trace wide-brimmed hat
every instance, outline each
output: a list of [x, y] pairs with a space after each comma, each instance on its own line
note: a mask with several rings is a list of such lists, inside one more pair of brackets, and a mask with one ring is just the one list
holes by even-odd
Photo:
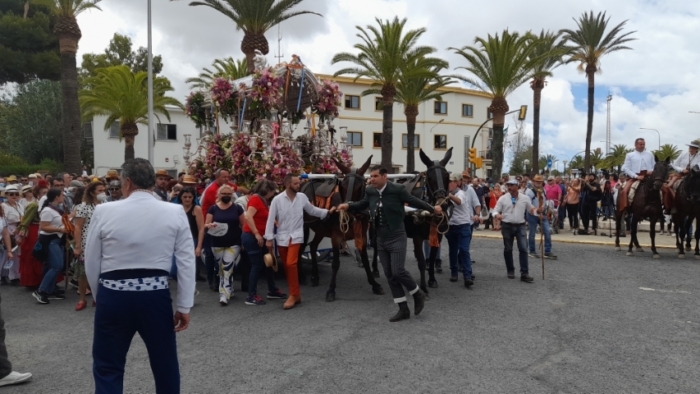
[[85, 186], [83, 182], [76, 180], [74, 180], [70, 182], [69, 187], [77, 187], [75, 188], [83, 187]]
[[10, 182], [14, 182], [12, 181], [16, 182], [17, 181], [17, 177], [15, 175], [11, 175], [5, 179], [7, 180], [5, 181]]
[[544, 181], [544, 177], [542, 175], [538, 174], [532, 178], [532, 181], [536, 182], [540, 182]]
[[166, 170], [162, 169], [158, 169], [155, 173], [156, 177], [159, 176], [164, 176], [170, 178], [170, 176], [167, 172]]
[[272, 268], [274, 272], [278, 272], [278, 262], [276, 256], [272, 253], [268, 253], [264, 255], [264, 262], [266, 266], [267, 267]]
[[688, 146], [693, 148], [700, 149], [700, 147], [696, 142], [692, 142], [686, 145], [688, 145]]
[[24, 186], [23, 186], [21, 190], [23, 194], [24, 193], [31, 192], [33, 188], [32, 186], [28, 185]]
[[112, 179], [118, 179], [119, 177], [118, 171], [111, 169], [113, 170], [108, 170], [107, 175], [106, 173], [105, 179], [109, 180]]
[[28, 179], [36, 179], [37, 177], [37, 175], [35, 174], [29, 174], [28, 177]]
[[458, 182], [462, 180], [462, 175], [457, 173], [454, 173], [450, 175], [449, 180], [451, 181]]
[[194, 185], [198, 184], [196, 179], [193, 175], [189, 175], [187, 174], [183, 176], [182, 184], [186, 185], [187, 184]]
[[515, 179], [511, 179], [506, 182], [506, 185], [519, 185], [519, 181], [518, 180], [514, 178]]
[[7, 185], [5, 188], [5, 192], [7, 193], [14, 192], [19, 193], [19, 188], [16, 186], [18, 185]]

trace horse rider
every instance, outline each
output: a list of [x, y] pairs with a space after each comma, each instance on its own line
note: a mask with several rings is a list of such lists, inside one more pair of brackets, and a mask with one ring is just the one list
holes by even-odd
[[635, 140], [635, 150], [627, 154], [622, 168], [623, 172], [627, 174], [630, 178], [626, 183], [618, 196], [618, 211], [624, 211], [628, 206], [630, 200], [633, 199], [635, 192], [640, 182], [653, 172], [655, 161], [654, 155], [650, 152], [645, 151], [645, 141], [642, 137]]
[[668, 185], [670, 193], [671, 199], [670, 201], [674, 201], [675, 197], [675, 192], [680, 184], [679, 180], [685, 178], [696, 165], [700, 166], [700, 156], [698, 153], [699, 149], [699, 145], [694, 142], [689, 143], [691, 144], [687, 144], [689, 148], [687, 152], [682, 153], [672, 164], [672, 166], [676, 173], [669, 177]]

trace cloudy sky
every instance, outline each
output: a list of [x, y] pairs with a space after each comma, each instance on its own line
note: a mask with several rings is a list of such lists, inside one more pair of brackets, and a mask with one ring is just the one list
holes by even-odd
[[[601, 59], [602, 73], [596, 76], [595, 115], [592, 147], [604, 148], [607, 94], [612, 94], [612, 144], [622, 143], [631, 146], [636, 137], [646, 137], [648, 149], [657, 149], [659, 137], [655, 131], [640, 130], [640, 126], [660, 131], [661, 144], [672, 143], [686, 149], [684, 144], [700, 136], [700, 115], [688, 111], [700, 111], [700, 53], [696, 41], [700, 34], [700, 3], [676, 0], [622, 0], [618, 1], [586, 0], [575, 1], [545, 0], [522, 1], [494, 0], [485, 3], [461, 0], [404, 1], [400, 0], [306, 0], [297, 8], [318, 12], [324, 16], [303, 15], [281, 24], [281, 51], [286, 59], [297, 53], [314, 72], [331, 74], [343, 66], [329, 64], [334, 53], [353, 50], [352, 46], [357, 42], [356, 27], [375, 23], [374, 18], [408, 18], [408, 28], [427, 27], [420, 44], [434, 46], [453, 68], [465, 65], [462, 59], [446, 49], [471, 45], [475, 38], [507, 28], [519, 32], [576, 28], [572, 18], [590, 10], [607, 11], [613, 25], [628, 20], [625, 31], [636, 31], [632, 51], [616, 52]], [[189, 91], [183, 80], [196, 75], [216, 58], [241, 57], [240, 44], [242, 34], [229, 19], [207, 7], [190, 7], [187, 0], [153, 0], [153, 53], [163, 55], [164, 73], [174, 84], [176, 97], [183, 100]], [[578, 73], [574, 64], [557, 68], [543, 92], [540, 154], [552, 154], [563, 161], [585, 148], [587, 87], [585, 75]], [[103, 0], [100, 5], [103, 11], [90, 11], [80, 16], [79, 21], [83, 34], [79, 54], [103, 51], [115, 31], [130, 36], [137, 46], [147, 46], [146, 0]], [[524, 85], [508, 98], [511, 108], [532, 103], [532, 90]], [[267, 59], [272, 63], [277, 52], [277, 28], [267, 33], [271, 49]]]

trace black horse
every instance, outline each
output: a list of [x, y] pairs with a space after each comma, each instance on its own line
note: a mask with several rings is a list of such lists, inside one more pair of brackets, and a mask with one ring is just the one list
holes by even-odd
[[[684, 251], [683, 241], [686, 239], [689, 229], [693, 222], [700, 223], [700, 168], [695, 167], [682, 181], [676, 193], [674, 203], [674, 210], [672, 217], [676, 238], [676, 245], [679, 251], [679, 258], [685, 258], [685, 250], [690, 251], [691, 249], [690, 239], [688, 238]], [[695, 236], [696, 243], [695, 248], [695, 258], [700, 260], [700, 234], [696, 227]]]
[[[638, 240], [637, 233], [638, 223], [645, 219], [649, 219], [650, 223], [650, 229], [651, 247], [654, 258], [659, 258], [656, 248], [655, 241], [655, 227], [657, 222], [663, 218], [663, 214], [661, 193], [661, 189], [668, 176], [670, 158], [660, 162], [655, 156], [656, 160], [652, 174], [640, 181], [632, 202], [626, 212], [618, 210], [616, 212], [616, 237], [615, 244], [618, 251], [621, 250], [619, 241], [624, 214], [627, 213], [630, 215], [630, 222], [631, 236], [627, 256], [633, 256], [632, 246], [635, 245], [637, 252], [643, 252]], [[628, 182], [635, 182], [631, 178]], [[621, 206], [618, 202], [617, 206]]]
[[[369, 226], [369, 215], [365, 213], [351, 214], [344, 211], [326, 220], [317, 220], [307, 221], [304, 227], [305, 239], [300, 250], [304, 250], [309, 244], [312, 265], [311, 280], [312, 286], [319, 286], [319, 276], [317, 260], [317, 250], [322, 239], [327, 237], [331, 239], [332, 245], [332, 278], [326, 294], [326, 301], [331, 302], [336, 300], [336, 279], [340, 264], [340, 247], [343, 242], [354, 239], [367, 275], [368, 280], [374, 294], [380, 295], [384, 294], [383, 287], [376, 282], [375, 277], [371, 271], [367, 251], [367, 233]], [[343, 163], [335, 162], [338, 167], [344, 175], [343, 180], [334, 179], [329, 182], [323, 181], [318, 182], [313, 180], [305, 184], [302, 190], [316, 206], [321, 200], [328, 205], [323, 207], [338, 206], [342, 202], [362, 200], [365, 190], [365, 182], [364, 175], [370, 164], [372, 157], [371, 155], [362, 166], [356, 170], [348, 168]], [[333, 191], [326, 198], [317, 199], [316, 187], [320, 184], [331, 184]], [[314, 237], [308, 244], [309, 229], [314, 231]]]
[[[423, 250], [423, 242], [430, 239], [432, 230], [433, 237], [437, 236], [437, 243], [441, 242], [443, 234], [447, 232], [451, 202], [448, 197], [449, 174], [445, 167], [452, 155], [452, 147], [445, 154], [444, 158], [439, 161], [433, 161], [420, 149], [420, 160], [428, 167], [424, 175], [420, 174], [404, 183], [408, 191], [416, 197], [425, 200], [432, 205], [441, 205], [443, 209], [443, 215], [429, 215], [425, 216], [419, 211], [414, 211], [406, 215], [404, 221], [407, 237], [413, 239], [414, 253], [420, 273], [420, 288], [428, 295], [428, 287], [433, 288], [439, 287], [435, 278], [435, 263], [439, 247], [431, 247], [427, 262]], [[373, 270], [377, 270], [377, 254], [375, 251], [372, 263]], [[426, 262], [429, 279], [426, 287]]]

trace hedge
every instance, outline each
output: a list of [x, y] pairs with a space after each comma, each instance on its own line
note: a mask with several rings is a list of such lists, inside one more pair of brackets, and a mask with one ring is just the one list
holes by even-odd
[[10, 175], [25, 176], [31, 173], [48, 173], [53, 175], [62, 171], [63, 165], [52, 160], [48, 159], [44, 159], [38, 164], [29, 164], [25, 161], [17, 156], [5, 154], [0, 154], [0, 176], [6, 177]]

